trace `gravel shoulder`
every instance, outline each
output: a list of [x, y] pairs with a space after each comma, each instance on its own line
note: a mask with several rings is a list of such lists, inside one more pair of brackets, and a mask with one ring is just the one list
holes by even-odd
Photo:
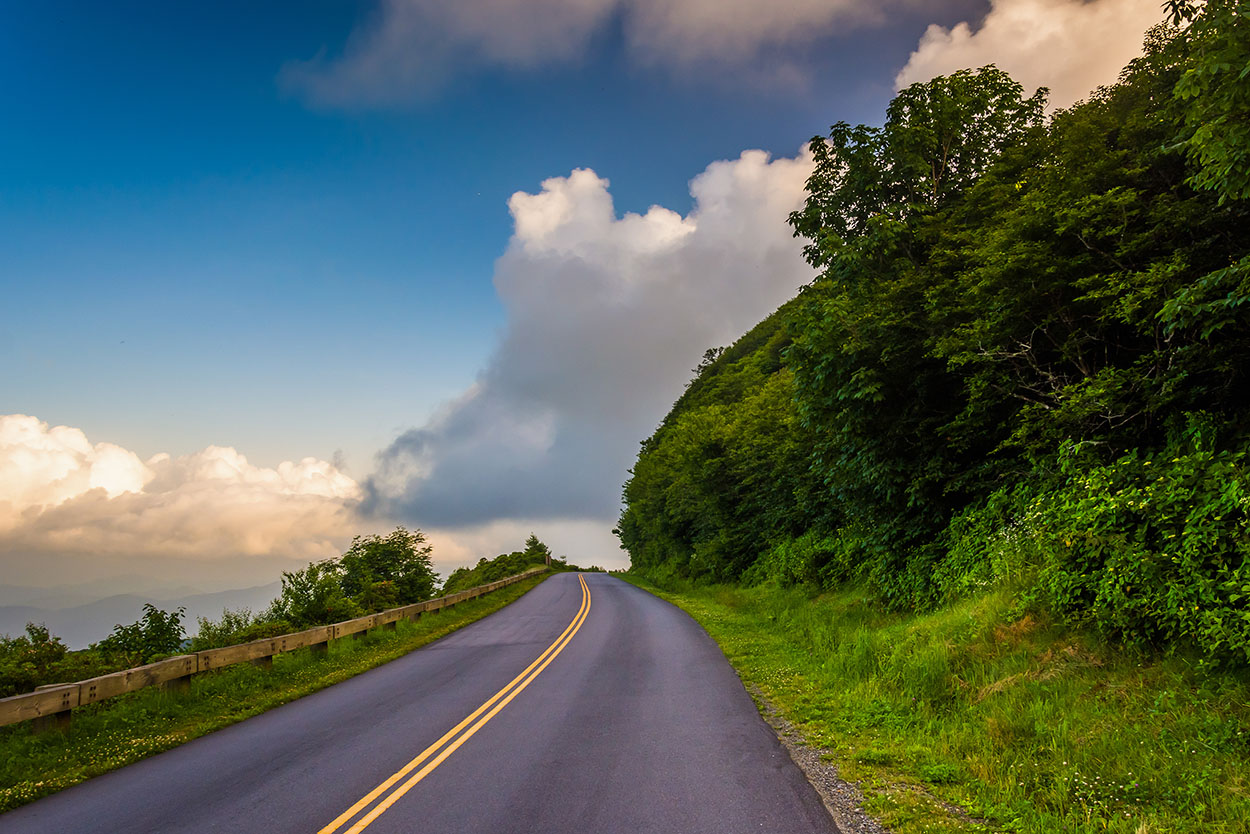
[[747, 689], [759, 707], [764, 719], [771, 726], [797, 766], [801, 769], [820, 797], [842, 834], [890, 834], [890, 832], [863, 810], [863, 796], [856, 784], [841, 780], [837, 766], [823, 757], [828, 751], [807, 745], [799, 732], [764, 695], [757, 687], [748, 684]]

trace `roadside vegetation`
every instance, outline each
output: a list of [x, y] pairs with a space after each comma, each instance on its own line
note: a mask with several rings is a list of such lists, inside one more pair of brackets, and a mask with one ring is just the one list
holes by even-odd
[[1250, 831], [1250, 682], [1243, 673], [1206, 670], [1198, 657], [1129, 651], [1034, 613], [1020, 613], [1018, 595], [1008, 588], [982, 593], [930, 612], [886, 612], [863, 587], [819, 593], [800, 588], [711, 586], [673, 580], [661, 586], [628, 575], [624, 577], [684, 608], [716, 639], [747, 685], [778, 708], [846, 779], [858, 783], [866, 796], [865, 809], [896, 834], [927, 832], [1128, 832], [1134, 834], [1210, 834]]
[[188, 641], [183, 610], [165, 611], [147, 603], [139, 620], [129, 625], [117, 624], [111, 634], [81, 651], [71, 651], [42, 624], [30, 623], [22, 636], [0, 635], [0, 697], [28, 692], [43, 684], [74, 681], [138, 666], [168, 656], [237, 644], [332, 623], [435, 597], [439, 582], [431, 561], [432, 549], [421, 532], [399, 527], [388, 535], [357, 536], [342, 556], [309, 564], [305, 569], [283, 573], [281, 593], [263, 613], [225, 610], [219, 620], [199, 617], [197, 634]]
[[[617, 531], [638, 578], [676, 593], [718, 638], [739, 667], [853, 774], [880, 781], [909, 780], [968, 808], [995, 830], [1233, 831], [1247, 828], [1247, 785], [1229, 765], [1247, 753], [1250, 649], [1250, 153], [1245, 138], [1250, 119], [1250, 8], [1244, 0], [1168, 3], [1172, 18], [1149, 32], [1142, 56], [1086, 101], [1047, 116], [1044, 90], [1031, 96], [995, 66], [960, 72], [901, 90], [880, 128], [840, 123], [811, 143], [815, 161], [805, 206], [789, 219], [820, 277], [737, 343], [708, 351], [687, 389], [642, 448], [627, 484]], [[898, 830], [919, 830], [944, 818], [941, 803], [891, 813]]]
[[[400, 527], [386, 535], [357, 536], [342, 556], [312, 563], [300, 570], [283, 573], [281, 593], [263, 612], [225, 609], [219, 619], [199, 617], [194, 635], [188, 636], [182, 609], [166, 611], [145, 603], [142, 615], [135, 623], [114, 626], [113, 632], [85, 650], [71, 651], [41, 623], [30, 623], [21, 636], [0, 635], [0, 698], [24, 693], [46, 684], [75, 681], [130, 668], [173, 655], [229, 646], [328, 624], [461, 591], [513, 575], [545, 562], [551, 550], [531, 533], [524, 550], [480, 560], [476, 567], [455, 569], [441, 587], [431, 561], [432, 549], [421, 532]], [[558, 558], [551, 558], [552, 570], [579, 569]]]
[[508, 605], [544, 579], [538, 576], [422, 617], [417, 622], [399, 621], [394, 630], [373, 630], [360, 640], [332, 640], [328, 654], [319, 657], [306, 648], [274, 657], [271, 670], [243, 663], [193, 677], [186, 693], [149, 688], [75, 710], [72, 726], [65, 732], [34, 733], [29, 723], [0, 728], [0, 813], [89, 778], [123, 766], [319, 690], [397, 658]]
[[523, 550], [499, 555], [492, 559], [481, 558], [475, 566], [459, 568], [452, 572], [444, 583], [442, 593], [447, 594], [490, 583], [522, 572], [537, 565], [549, 564], [553, 571], [579, 570], [602, 571], [599, 567], [594, 566], [584, 569], [568, 563], [566, 559], [553, 556], [549, 548], [532, 533], [527, 539]]

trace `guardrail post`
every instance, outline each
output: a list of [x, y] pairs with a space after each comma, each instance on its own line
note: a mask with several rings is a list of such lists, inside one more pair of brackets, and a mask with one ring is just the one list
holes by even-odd
[[273, 663], [273, 655], [255, 658], [249, 661], [251, 665], [267, 670], [272, 669]]
[[[70, 727], [72, 719], [71, 709], [67, 706], [64, 710], [45, 715], [40, 715], [32, 720], [32, 728], [35, 733], [43, 733], [55, 730], [65, 731]], [[37, 686], [35, 692], [68, 686], [64, 683]]]
[[397, 621], [393, 620], [384, 624], [379, 628], [387, 630], [396, 630], [397, 626]]
[[66, 710], [60, 712], [45, 716], [38, 717], [32, 720], [32, 728], [35, 733], [43, 733], [55, 730], [67, 730], [71, 724], [71, 711]]
[[328, 653], [329, 640], [318, 643], [310, 644], [308, 648], [313, 655], [319, 657], [325, 657]]
[[191, 675], [186, 675], [177, 678], [173, 678], [160, 684], [162, 690], [172, 693], [184, 693], [189, 691], [191, 682]]

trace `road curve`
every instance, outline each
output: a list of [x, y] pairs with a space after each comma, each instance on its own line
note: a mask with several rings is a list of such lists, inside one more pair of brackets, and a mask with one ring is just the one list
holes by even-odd
[[0, 816], [0, 829], [9, 834], [96, 832], [266, 832], [404, 834], [411, 832], [573, 832], [592, 834], [778, 832], [836, 834], [837, 830], [814, 791], [762, 719], [718, 647], [686, 613], [627, 583], [603, 574], [558, 574], [501, 611], [389, 664], [187, 744]]

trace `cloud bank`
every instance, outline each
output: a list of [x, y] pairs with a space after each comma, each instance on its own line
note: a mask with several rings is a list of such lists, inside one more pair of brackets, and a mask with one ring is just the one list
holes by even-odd
[[509, 316], [506, 331], [478, 382], [421, 428], [405, 433], [379, 455], [378, 471], [365, 483], [367, 510], [434, 528], [459, 528], [503, 520], [595, 520], [609, 526], [618, 513], [620, 489], [641, 440], [655, 429], [707, 348], [732, 342], [815, 277], [785, 221], [789, 212], [801, 206], [812, 160], [806, 155], [772, 160], [762, 151], [746, 151], [736, 160], [715, 162], [691, 182], [694, 208], [686, 215], [655, 205], [644, 214], [616, 215], [607, 180], [584, 168], [544, 182], [539, 193], [516, 193], [509, 202], [515, 233], [496, 267], [495, 286]]
[[435, 91], [454, 71], [482, 65], [524, 70], [576, 60], [617, 20], [623, 31], [628, 54], [640, 63], [678, 70], [702, 63], [731, 64], [748, 69], [761, 51], [783, 45], [810, 42], [841, 27], [885, 19], [884, 8], [912, 0], [774, 0], [765, 4], [754, 0], [460, 0], [384, 0], [375, 13], [351, 33], [341, 55], [288, 63], [281, 75], [285, 85], [320, 107], [355, 107], [397, 104]]
[[16, 414], [0, 416], [0, 554], [78, 554], [105, 559], [209, 560], [259, 556], [306, 560], [335, 556], [358, 530], [356, 508], [363, 493], [357, 483], [327, 462], [311, 458], [267, 468], [255, 466], [233, 448], [213, 446], [180, 458], [161, 453], [144, 461], [133, 452], [108, 442], [92, 443], [80, 429], [63, 426], [52, 427], [34, 417]]
[[1124, 65], [1140, 54], [1145, 30], [1163, 20], [1160, 0], [991, 0], [992, 9], [977, 30], [965, 22], [948, 29], [938, 25], [930, 26], [895, 81], [898, 89], [964, 68], [994, 64], [1008, 72], [1030, 92], [1040, 86], [1051, 88], [1050, 106], [1067, 108], [1099, 86], [1114, 83]]

